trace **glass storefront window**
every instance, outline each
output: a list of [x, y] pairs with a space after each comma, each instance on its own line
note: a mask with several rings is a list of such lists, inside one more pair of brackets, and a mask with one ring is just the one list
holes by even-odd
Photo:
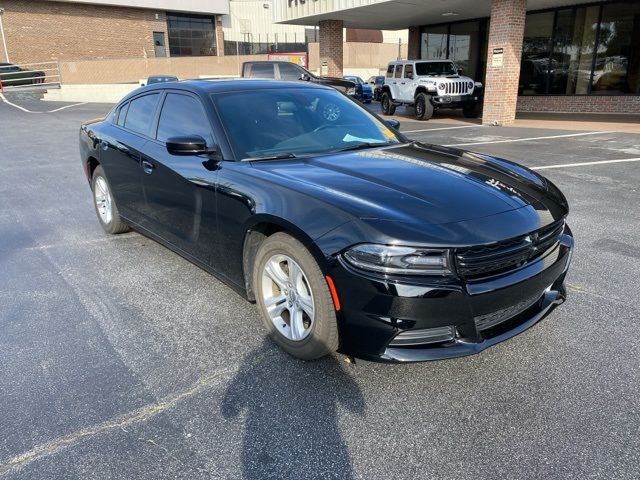
[[545, 13], [531, 14], [527, 15], [524, 34], [519, 87], [519, 94], [521, 95], [546, 93], [550, 64], [551, 43], [554, 21], [554, 12], [543, 12]]
[[553, 51], [549, 76], [549, 88], [548, 93], [555, 94], [586, 94], [588, 91], [598, 22], [599, 10], [598, 6], [569, 9], [557, 11], [556, 26], [553, 37]]
[[200, 17], [171, 14], [167, 16], [169, 47], [171, 56], [203, 56], [216, 55], [216, 48], [215, 27], [214, 18], [210, 17]]
[[592, 79], [592, 92], [602, 94], [640, 94], [640, 4], [636, 1], [604, 4], [602, 13], [595, 66]]
[[430, 60], [441, 60], [447, 58], [448, 32], [448, 25], [442, 25], [440, 26], [427, 27], [422, 29], [421, 42], [421, 59]]
[[486, 42], [481, 27], [481, 21], [473, 21], [471, 22], [456, 23], [451, 25], [449, 40], [449, 59], [453, 60], [457, 65], [465, 74], [478, 80], [482, 80], [481, 73], [478, 68], [482, 50], [483, 51], [482, 45]]

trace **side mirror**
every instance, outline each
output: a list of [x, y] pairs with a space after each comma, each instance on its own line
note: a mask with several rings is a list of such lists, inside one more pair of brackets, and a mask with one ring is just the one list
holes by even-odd
[[463, 69], [457, 69], [457, 74], [461, 76], [462, 74], [463, 76]]
[[167, 140], [166, 145], [167, 150], [170, 154], [179, 156], [198, 155], [214, 153], [217, 150], [208, 147], [204, 138], [198, 135], [188, 136], [172, 137]]
[[308, 74], [304, 73], [302, 73], [299, 78], [300, 80], [305, 81], [310, 81], [310, 76]]
[[400, 122], [397, 120], [393, 119], [389, 119], [385, 121], [386, 125], [396, 130], [399, 130], [400, 126]]

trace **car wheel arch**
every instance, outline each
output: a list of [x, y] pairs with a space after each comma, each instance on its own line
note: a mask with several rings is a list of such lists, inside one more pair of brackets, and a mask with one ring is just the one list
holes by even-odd
[[91, 182], [92, 177], [95, 170], [100, 164], [100, 162], [94, 157], [93, 156], [89, 156], [86, 161], [86, 171], [87, 177], [89, 182]]
[[294, 224], [283, 218], [269, 215], [259, 215], [252, 218], [252, 221], [247, 224], [244, 230], [244, 234], [242, 254], [242, 266], [246, 295], [251, 302], [255, 301], [255, 295], [252, 283], [252, 274], [256, 255], [260, 246], [265, 239], [274, 234], [280, 232], [286, 233], [301, 242], [309, 251], [315, 259], [322, 271], [326, 271], [326, 259], [312, 238], [303, 230]]

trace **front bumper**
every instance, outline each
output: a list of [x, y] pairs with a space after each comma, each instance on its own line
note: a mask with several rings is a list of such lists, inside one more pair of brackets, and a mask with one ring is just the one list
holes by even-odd
[[443, 95], [441, 96], [432, 96], [431, 99], [434, 105], [446, 107], [453, 107], [460, 106], [466, 103], [479, 101], [480, 97], [477, 95]]
[[[342, 306], [339, 317], [341, 352], [370, 360], [390, 362], [410, 362], [442, 359], [472, 355], [522, 332], [541, 320], [566, 299], [566, 292], [563, 283], [570, 261], [574, 242], [570, 231], [567, 227], [557, 247], [536, 261], [512, 272], [480, 281], [464, 282], [458, 279], [432, 279], [421, 283], [420, 279], [389, 280], [369, 275], [355, 270], [343, 261], [338, 262], [331, 273], [339, 293]], [[438, 343], [404, 346], [389, 345], [397, 335], [404, 332], [449, 326], [453, 328], [454, 338]], [[497, 314], [503, 315], [498, 323], [493, 322], [487, 329], [487, 318]], [[532, 299], [524, 304], [522, 299]]]

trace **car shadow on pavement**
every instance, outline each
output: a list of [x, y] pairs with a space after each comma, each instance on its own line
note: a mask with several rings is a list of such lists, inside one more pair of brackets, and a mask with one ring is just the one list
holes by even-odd
[[346, 443], [342, 437], [338, 423], [339, 409], [345, 409], [353, 414], [363, 416], [365, 412], [365, 401], [361, 390], [348, 371], [333, 355], [315, 362], [306, 362], [295, 359], [278, 349], [268, 338], [260, 347], [246, 356], [240, 369], [229, 385], [224, 395], [221, 408], [223, 417], [230, 419], [245, 415], [242, 460], [243, 478], [250, 479], [284, 478], [291, 479], [327, 479], [331, 478], [350, 479], [354, 477]]

